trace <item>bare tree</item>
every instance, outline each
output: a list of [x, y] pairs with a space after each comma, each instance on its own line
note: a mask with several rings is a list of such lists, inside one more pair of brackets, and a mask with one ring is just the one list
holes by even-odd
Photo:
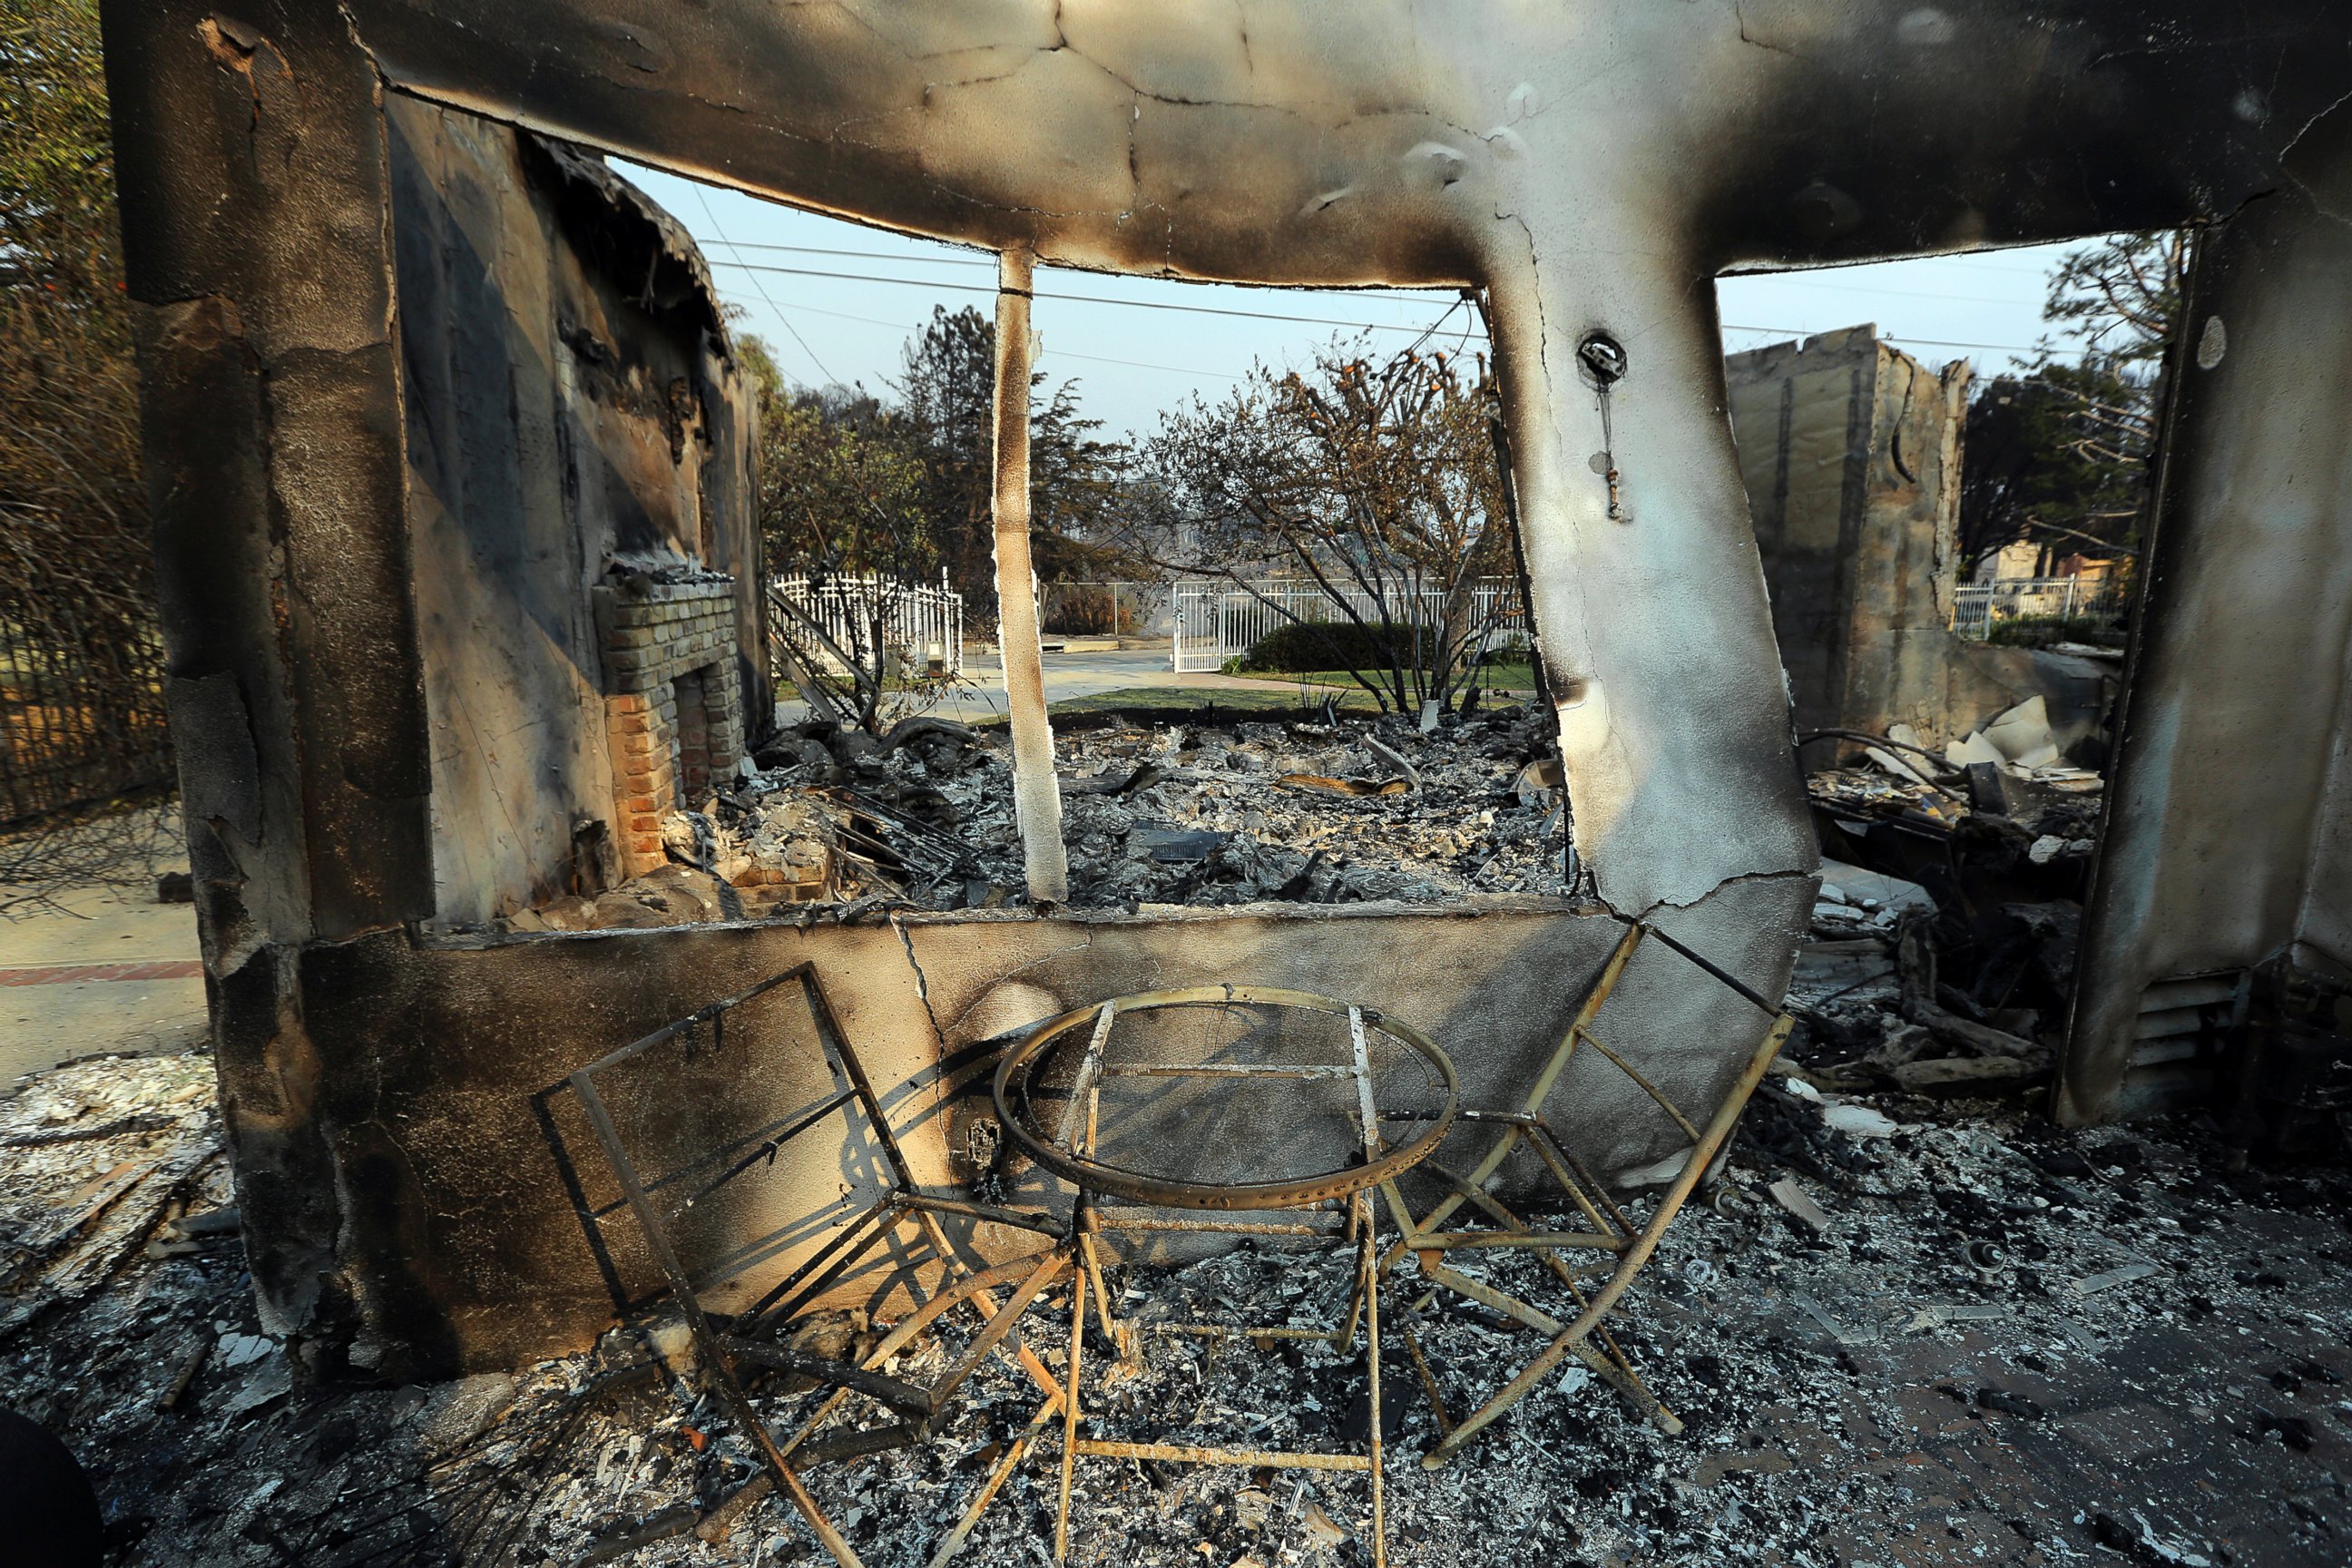
[[2179, 318], [2188, 236], [2179, 230], [2111, 237], [2067, 253], [2050, 276], [2043, 318], [2063, 335], [2044, 339], [2028, 373], [1983, 382], [1970, 410], [1963, 479], [1962, 551], [1971, 558], [2020, 538], [2131, 555], [2143, 530], [2161, 398], [2164, 362]]
[[[1356, 636], [1311, 633], [1384, 710], [1448, 709], [1475, 682], [1475, 666], [1497, 617], [1479, 605], [1481, 581], [1510, 571], [1509, 521], [1491, 431], [1498, 397], [1484, 358], [1415, 349], [1379, 361], [1351, 344], [1333, 343], [1307, 372], [1275, 373], [1261, 364], [1227, 400], [1213, 406], [1201, 399], [1165, 416], [1146, 453], [1151, 503], [1139, 521], [1137, 551], [1171, 570], [1221, 578], [1244, 588], [1273, 566], [1297, 573], [1317, 585]], [[1295, 624], [1307, 625], [1278, 600], [1267, 600]]]

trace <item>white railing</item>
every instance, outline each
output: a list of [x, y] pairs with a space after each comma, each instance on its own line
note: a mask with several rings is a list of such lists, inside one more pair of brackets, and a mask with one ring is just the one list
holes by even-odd
[[[1330, 624], [1359, 618], [1372, 624], [1406, 621], [1434, 629], [1443, 620], [1448, 595], [1436, 588], [1382, 600], [1360, 589], [1342, 589], [1339, 599], [1310, 581], [1269, 581], [1238, 585], [1198, 583], [1178, 584], [1173, 587], [1173, 643], [1171, 666], [1176, 673], [1216, 672], [1282, 626], [1295, 622]], [[1491, 640], [1526, 628], [1516, 584], [1493, 577], [1476, 584], [1464, 627], [1475, 652], [1482, 631]]]
[[[961, 674], [962, 653], [962, 595], [944, 585], [913, 585], [870, 574], [863, 576], [782, 577], [772, 580], [771, 595], [798, 608], [851, 658], [870, 662], [878, 617], [881, 646], [911, 673]], [[817, 650], [829, 665], [841, 662]], [[789, 616], [781, 606], [774, 614], [782, 620]]]
[[1993, 626], [2004, 620], [2024, 617], [2070, 618], [2113, 613], [2118, 606], [2119, 584], [2111, 580], [2064, 577], [2046, 579], [2014, 579], [1960, 584], [1955, 591], [1951, 630], [1958, 636], [1981, 640], [1988, 637]]

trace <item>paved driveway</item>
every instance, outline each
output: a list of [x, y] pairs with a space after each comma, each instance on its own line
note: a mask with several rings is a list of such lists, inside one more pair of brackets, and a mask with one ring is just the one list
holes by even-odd
[[[1048, 704], [1105, 692], [1137, 688], [1164, 688], [1175, 692], [1227, 689], [1296, 691], [1296, 683], [1279, 680], [1249, 679], [1215, 674], [1175, 674], [1170, 668], [1170, 650], [1164, 646], [1150, 648], [1045, 654], [1044, 659]], [[1006, 703], [1001, 661], [995, 654], [966, 656], [963, 684], [952, 689], [949, 699], [926, 711], [964, 722], [981, 722], [1004, 715]], [[798, 723], [804, 715], [804, 704], [790, 700], [779, 703], [779, 723]]]

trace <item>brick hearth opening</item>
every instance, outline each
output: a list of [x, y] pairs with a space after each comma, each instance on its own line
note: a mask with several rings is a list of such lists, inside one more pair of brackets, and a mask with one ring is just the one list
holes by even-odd
[[666, 581], [636, 574], [594, 591], [606, 672], [605, 725], [614, 770], [623, 873], [631, 878], [662, 865], [661, 822], [666, 813], [696, 805], [698, 796], [732, 773], [742, 752], [743, 734], [733, 578], [723, 574], [696, 572]]

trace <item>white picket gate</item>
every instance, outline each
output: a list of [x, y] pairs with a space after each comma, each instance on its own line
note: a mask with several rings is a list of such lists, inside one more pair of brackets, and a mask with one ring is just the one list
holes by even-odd
[[1998, 621], [2021, 617], [2072, 617], [2116, 613], [2119, 608], [2119, 583], [2104, 579], [2086, 580], [2074, 576], [2044, 579], [2000, 579], [1986, 583], [1964, 584], [1956, 588], [1951, 629], [1957, 636], [1983, 641]]
[[[1342, 588], [1338, 596], [1309, 581], [1268, 581], [1237, 586], [1203, 583], [1177, 584], [1173, 590], [1173, 641], [1171, 668], [1177, 673], [1215, 672], [1282, 626], [1295, 622], [1329, 624], [1359, 617], [1368, 622], [1411, 620], [1433, 630], [1443, 621], [1447, 595], [1433, 588], [1409, 596], [1392, 595], [1385, 602], [1362, 589]], [[1474, 647], [1482, 630], [1493, 640], [1515, 632], [1524, 634], [1526, 624], [1516, 585], [1502, 578], [1487, 578], [1475, 586], [1467, 626]]]

